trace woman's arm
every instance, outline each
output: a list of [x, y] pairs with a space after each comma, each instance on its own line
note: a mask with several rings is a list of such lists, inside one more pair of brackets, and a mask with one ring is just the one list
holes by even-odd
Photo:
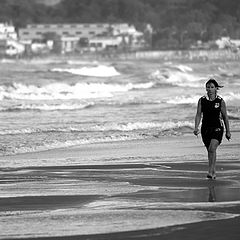
[[194, 135], [198, 136], [196, 135], [198, 135], [200, 131], [199, 130], [199, 125], [201, 121], [202, 116], [201, 101], [201, 97], [198, 102], [196, 115], [195, 118], [195, 124], [194, 133], [193, 131]]
[[226, 134], [225, 135], [228, 140], [232, 137], [231, 136], [230, 130], [228, 117], [226, 107], [225, 101], [223, 100], [222, 99], [221, 108], [221, 112], [225, 127], [226, 131]]

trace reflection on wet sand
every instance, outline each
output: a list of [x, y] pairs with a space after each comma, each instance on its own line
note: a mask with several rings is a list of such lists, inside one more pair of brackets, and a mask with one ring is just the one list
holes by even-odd
[[[25, 155], [8, 156], [1, 159], [0, 193], [0, 239], [12, 238], [35, 238], [48, 239], [52, 237], [56, 239], [60, 236], [64, 239], [79, 239], [100, 239], [100, 234], [105, 234], [106, 239], [130, 239], [122, 233], [133, 235], [145, 233], [152, 234], [152, 228], [158, 229], [158, 234], [165, 234], [166, 227], [170, 228], [169, 237], [164, 239], [195, 239], [197, 230], [200, 234], [208, 234], [210, 227], [215, 237], [206, 236], [211, 240], [222, 239], [219, 230], [226, 229], [218, 226], [224, 226], [228, 223], [230, 227], [229, 234], [231, 240], [239, 240], [240, 193], [239, 189], [240, 169], [240, 160], [230, 155], [227, 159], [225, 153], [234, 151], [225, 147], [221, 158], [218, 162], [218, 180], [205, 179], [207, 165], [205, 159], [205, 151], [202, 158], [195, 160], [195, 153], [199, 151], [199, 147], [192, 146], [192, 137], [182, 137], [142, 141], [114, 143], [110, 144], [96, 144]], [[191, 238], [179, 237], [178, 231], [185, 232]], [[154, 238], [146, 236], [146, 239], [159, 239], [159, 235]], [[179, 230], [180, 224], [185, 226]], [[176, 237], [171, 237], [176, 231]], [[234, 233], [237, 237], [233, 238]]]
[[215, 191], [214, 186], [209, 186], [209, 194], [208, 201], [211, 202], [215, 202], [216, 200], [216, 195]]

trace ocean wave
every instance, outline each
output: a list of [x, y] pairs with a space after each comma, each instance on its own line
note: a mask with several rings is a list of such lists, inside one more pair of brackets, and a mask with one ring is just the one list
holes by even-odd
[[63, 102], [59, 103], [59, 101], [39, 101], [36, 103], [33, 101], [22, 101], [22, 103], [18, 103], [21, 102], [15, 103], [14, 102], [0, 105], [0, 112], [7, 112], [30, 111], [56, 111], [67, 110], [65, 111], [78, 110], [85, 109], [95, 107], [123, 107], [143, 105], [155, 105], [163, 103], [165, 103], [165, 101], [161, 100], [141, 99], [135, 98], [137, 99], [116, 100], [104, 101], [96, 101], [92, 100], [88, 101], [89, 100], [79, 102], [78, 100], [67, 100]]
[[45, 133], [47, 134], [52, 133], [64, 133], [83, 132], [87, 132], [94, 131], [96, 130], [91, 130], [91, 128], [87, 130], [86, 128], [82, 127], [64, 126], [60, 127], [56, 127], [38, 128], [30, 128], [12, 129], [4, 129], [0, 131], [0, 135], [19, 135], [28, 134]]
[[134, 89], [144, 88], [148, 88], [152, 86], [152, 83], [140, 84], [132, 84], [130, 83], [126, 85], [113, 84], [97, 83], [78, 83], [74, 85], [70, 85], [63, 83], [54, 83], [39, 87], [32, 85], [26, 85], [18, 83], [14, 83], [12, 87], [6, 87], [0, 86], [0, 99], [10, 99], [43, 100], [66, 99], [76, 99], [93, 98], [108, 97], [112, 97], [112, 93], [117, 92], [125, 92]]
[[233, 114], [228, 114], [229, 119], [232, 120], [240, 120], [240, 113], [239, 115]]
[[228, 116], [230, 120], [240, 120], [240, 110], [239, 109], [237, 110], [229, 110], [228, 112]]
[[174, 98], [169, 99], [171, 100], [166, 100], [166, 103], [171, 104], [177, 104], [175, 105], [184, 104], [197, 104], [199, 99], [202, 96], [198, 95], [200, 96], [178, 96]]
[[155, 129], [162, 132], [169, 130], [174, 130], [181, 129], [186, 127], [189, 128], [193, 128], [193, 123], [189, 121], [167, 121], [165, 122], [140, 122], [118, 123], [110, 123], [93, 125], [85, 126], [80, 126], [77, 124], [68, 125], [59, 127], [37, 128], [6, 129], [0, 130], [0, 135], [9, 135], [26, 134], [43, 133], [64, 132], [66, 133], [81, 132], [128, 132], [140, 130], [148, 130]]
[[[1, 142], [0, 155], [8, 155], [31, 152], [42, 151], [79, 145], [95, 143], [125, 141], [158, 137], [169, 135], [180, 135], [189, 132], [193, 127], [193, 123], [186, 121], [178, 121], [174, 122], [170, 121], [160, 123], [156, 122], [137, 122], [117, 124], [112, 123], [99, 125], [85, 126], [80, 126], [77, 124], [73, 124], [72, 126], [68, 126], [41, 128], [4, 129], [0, 131], [0, 135], [4, 136], [5, 141]], [[19, 142], [18, 139], [22, 139], [26, 139], [22, 142]]]
[[240, 93], [228, 92], [230, 93], [226, 93], [224, 96], [224, 99], [227, 101], [231, 101], [240, 100]]
[[11, 106], [0, 106], [0, 112], [5, 112], [24, 111], [47, 111], [66, 110], [76, 110], [88, 108], [94, 106], [94, 103], [79, 104], [75, 103], [74, 104], [70, 103], [58, 104], [45, 103], [41, 104], [40, 103], [36, 104], [22, 103], [24, 104], [20, 104]]
[[[189, 96], [177, 96], [174, 98], [170, 97], [172, 98], [168, 100], [166, 100], [166, 103], [179, 105], [180, 104], [197, 104], [200, 97], [202, 96], [198, 95], [192, 96], [187, 95]], [[236, 101], [240, 100], [240, 95], [239, 93], [235, 93], [231, 92], [229, 93], [225, 93], [224, 96], [222, 96], [226, 102], [235, 101]]]
[[88, 66], [90, 67], [85, 66], [81, 68], [54, 68], [50, 71], [57, 72], [67, 72], [72, 74], [85, 76], [98, 77], [113, 77], [118, 76], [121, 74], [112, 66], [99, 65], [97, 66]]
[[64, 148], [69, 147], [88, 144], [96, 143], [113, 142], [122, 141], [126, 141], [138, 139], [143, 139], [144, 137], [145, 136], [125, 135], [109, 135], [111, 136], [107, 136], [92, 138], [88, 138], [72, 140], [60, 141], [54, 140], [56, 141], [48, 142], [41, 142], [43, 143], [39, 144], [40, 143], [28, 145], [21, 144], [21, 146], [14, 146], [10, 144], [10, 145], [4, 147], [2, 144], [0, 147], [0, 156], [11, 155], [26, 153], [35, 152], [39, 152], [54, 149]]
[[[194, 126], [188, 122], [177, 122], [175, 123], [165, 123], [161, 125], [148, 123], [140, 123], [121, 125], [117, 127], [118, 131], [114, 132], [110, 130], [115, 127], [102, 127], [100, 130], [104, 131], [108, 130], [110, 131], [108, 133], [100, 134], [93, 134], [93, 135], [89, 133], [80, 139], [81, 135], [75, 135], [68, 139], [64, 140], [64, 136], [61, 140], [51, 140], [49, 137], [49, 131], [61, 131], [65, 133], [71, 129], [49, 129], [46, 133], [49, 138], [44, 138], [39, 141], [39, 137], [37, 137], [38, 141], [23, 141], [25, 142], [20, 144], [17, 142], [11, 141], [11, 143], [5, 144], [1, 144], [0, 151], [0, 156], [20, 154], [22, 153], [37, 152], [46, 151], [46, 150], [63, 148], [95, 143], [115, 142], [136, 140], [154, 138], [169, 135], [177, 135], [182, 134], [176, 132], [187, 132]], [[29, 134], [34, 132], [38, 134], [39, 132], [42, 136], [42, 130], [36, 129], [24, 129], [20, 130], [11, 130], [11, 134]], [[74, 129], [73, 127], [72, 131], [78, 131], [81, 129]], [[147, 130], [145, 131], [134, 131], [132, 130]], [[100, 128], [96, 126], [95, 130], [99, 129]]]
[[163, 84], [168, 84], [183, 87], [192, 87], [196, 88], [202, 86], [201, 77], [196, 75], [193, 73], [189, 73], [192, 69], [185, 66], [179, 65], [181, 66], [176, 66], [176, 68], [180, 68], [181, 70], [176, 69], [178, 70], [168, 68], [160, 69], [156, 70], [149, 75], [149, 79], [157, 81]]
[[120, 84], [94, 83], [77, 83], [72, 85], [65, 83], [51, 83], [46, 85], [40, 86], [32, 85], [28, 85], [20, 83], [14, 83], [10, 85], [0, 85], [0, 100], [6, 99], [29, 100], [61, 100], [78, 99], [82, 99], [112, 97], [113, 93], [120, 92], [126, 92], [131, 90], [140, 89], [145, 89], [150, 88], [154, 86], [154, 82], [148, 82], [144, 83], [140, 83], [132, 84], [134, 83]]
[[171, 121], [168, 121], [164, 122], [134, 122], [118, 124], [113, 124], [115, 123], [105, 126], [95, 126], [94, 129], [98, 131], [114, 131], [112, 130], [118, 131], [122, 131], [124, 132], [137, 130], [156, 129], [160, 131], [164, 131], [174, 129], [179, 129], [183, 127], [193, 127], [193, 125], [191, 122], [185, 121], [179, 121], [175, 122]]
[[194, 70], [190, 67], [185, 65], [177, 65], [176, 68], [183, 72], [191, 72]]

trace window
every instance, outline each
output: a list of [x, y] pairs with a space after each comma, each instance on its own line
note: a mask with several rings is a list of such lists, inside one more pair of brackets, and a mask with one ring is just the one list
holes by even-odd
[[81, 31], [77, 31], [76, 34], [80, 34], [81, 36], [82, 32]]
[[90, 35], [94, 35], [96, 33], [92, 31], [89, 32]]

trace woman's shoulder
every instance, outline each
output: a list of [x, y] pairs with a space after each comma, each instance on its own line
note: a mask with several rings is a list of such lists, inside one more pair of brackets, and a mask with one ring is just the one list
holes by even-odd
[[[199, 100], [209, 100], [209, 97], [207, 95], [203, 95], [202, 98], [201, 96]], [[217, 95], [216, 98], [216, 100], [223, 100], [223, 98], [221, 96]]]
[[202, 101], [203, 100], [207, 100], [209, 98], [205, 95], [201, 96], [199, 100]]
[[223, 101], [224, 102], [223, 98], [220, 96], [218, 94], [215, 101], [220, 103], [220, 105]]

